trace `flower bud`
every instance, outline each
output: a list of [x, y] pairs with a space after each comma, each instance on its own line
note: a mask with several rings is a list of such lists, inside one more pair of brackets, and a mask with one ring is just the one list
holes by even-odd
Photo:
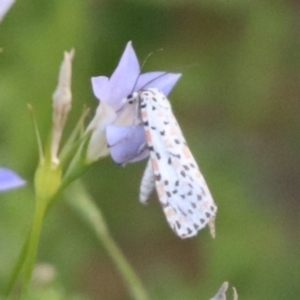
[[59, 162], [57, 155], [62, 134], [68, 114], [71, 108], [71, 102], [72, 98], [71, 89], [72, 60], [74, 55], [74, 48], [69, 52], [64, 52], [64, 59], [61, 65], [59, 74], [58, 83], [57, 87], [53, 94], [53, 117], [51, 149], [51, 160], [54, 164], [58, 164]]

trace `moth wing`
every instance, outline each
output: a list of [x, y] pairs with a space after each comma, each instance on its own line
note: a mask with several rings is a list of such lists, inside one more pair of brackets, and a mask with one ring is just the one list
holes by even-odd
[[156, 190], [168, 222], [170, 226], [179, 237], [184, 238], [195, 236], [197, 232], [208, 224], [213, 224], [217, 208], [204, 179], [188, 147], [172, 111], [169, 101], [162, 93], [155, 89], [150, 89], [140, 93], [141, 116], [144, 126], [146, 138], [150, 151], [150, 158], [155, 179]]

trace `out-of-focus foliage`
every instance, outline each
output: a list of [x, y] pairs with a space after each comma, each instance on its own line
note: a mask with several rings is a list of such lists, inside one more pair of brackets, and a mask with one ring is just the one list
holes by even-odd
[[28, 300], [89, 300], [88, 298], [80, 295], [76, 295], [72, 294], [68, 295], [65, 290], [61, 287], [46, 287], [48, 288], [44, 288], [32, 290], [24, 297], [21, 299]]
[[[28, 231], [33, 210], [33, 199], [31, 181], [37, 162], [37, 151], [32, 127], [26, 108], [26, 103], [31, 103], [35, 109], [42, 136], [46, 140], [51, 121], [51, 97], [57, 81], [57, 73], [63, 51], [74, 47], [76, 51], [73, 73], [73, 108], [68, 125], [69, 132], [75, 123], [84, 103], [94, 108], [98, 104], [91, 92], [90, 76], [109, 75], [115, 67], [127, 41], [131, 40], [141, 60], [150, 52], [160, 48], [165, 50], [152, 56], [146, 64], [145, 70], [169, 70], [183, 73], [182, 79], [170, 97], [175, 113], [193, 152], [206, 178], [219, 209], [216, 222], [217, 236], [213, 241], [206, 230], [201, 232], [197, 238], [183, 241], [174, 236], [167, 224], [154, 194], [147, 208], [138, 203], [138, 190], [144, 164], [129, 165], [125, 168], [114, 165], [109, 158], [97, 163], [84, 179], [107, 219], [111, 231], [149, 290], [153, 299], [208, 299], [225, 279], [236, 287], [241, 299], [299, 300], [300, 296], [299, 282], [300, 272], [299, 205], [300, 159], [299, 117], [300, 105], [300, 7], [298, 1], [192, 0], [188, 1], [152, 0], [113, 1], [109, 0], [68, 0], [37, 1], [19, 0], [0, 25], [0, 46], [4, 49], [0, 56], [0, 164], [17, 169], [29, 182], [28, 188], [0, 195], [0, 288], [3, 287]], [[64, 202], [60, 201], [50, 211], [45, 223], [37, 261], [55, 264], [59, 284], [63, 285], [69, 294], [80, 293], [91, 299], [127, 299], [123, 281], [106, 254], [99, 246], [93, 235]], [[67, 299], [53, 295], [44, 299]]]

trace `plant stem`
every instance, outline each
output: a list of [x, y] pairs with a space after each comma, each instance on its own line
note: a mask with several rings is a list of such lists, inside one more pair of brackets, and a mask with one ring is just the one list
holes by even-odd
[[36, 207], [32, 226], [30, 231], [26, 238], [21, 251], [10, 277], [8, 283], [4, 292], [4, 296], [7, 298], [11, 293], [15, 283], [24, 265], [25, 265], [25, 271], [23, 284], [22, 288], [22, 292], [25, 292], [28, 288], [30, 281], [33, 269], [37, 251], [39, 238], [41, 233], [42, 225], [46, 209], [46, 207], [40, 205], [39, 207]]
[[104, 218], [100, 209], [96, 206], [91, 197], [87, 192], [82, 184], [77, 180], [68, 190], [66, 193], [68, 204], [74, 208], [93, 230], [100, 241], [121, 273], [132, 295], [135, 300], [150, 300], [140, 280], [124, 256], [121, 250], [120, 250], [110, 234], [106, 225]]
[[43, 222], [47, 206], [46, 206], [44, 201], [37, 201], [36, 204], [35, 214], [34, 215], [32, 227], [29, 235], [27, 252], [26, 253], [26, 259], [24, 263], [24, 278], [22, 288], [22, 294], [26, 292], [28, 288], [31, 279], [32, 273], [34, 267], [37, 251], [40, 236]]
[[17, 261], [14, 267], [9, 279], [5, 290], [4, 293], [5, 298], [7, 298], [11, 293], [15, 283], [23, 266], [26, 259], [26, 257], [29, 241], [29, 233], [23, 245], [21, 252], [18, 257]]

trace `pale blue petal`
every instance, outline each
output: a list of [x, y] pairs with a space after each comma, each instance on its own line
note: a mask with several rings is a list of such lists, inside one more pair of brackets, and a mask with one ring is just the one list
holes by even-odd
[[121, 164], [125, 164], [127, 163], [141, 160], [149, 156], [149, 151], [146, 145], [146, 141], [144, 129], [142, 125], [132, 126], [126, 126], [108, 125], [106, 128], [106, 136], [108, 145], [112, 158], [116, 163]]
[[121, 100], [126, 97], [132, 92], [140, 72], [140, 68], [139, 63], [131, 42], [128, 42], [126, 47], [117, 67], [114, 72], [110, 79], [109, 84], [109, 88], [108, 88], [105, 101], [109, 101], [107, 103], [116, 109], [119, 109], [121, 104]]
[[140, 161], [145, 159], [149, 157], [150, 153], [148, 147], [146, 146], [139, 150], [139, 151], [135, 156], [135, 157], [131, 159], [128, 163], [132, 163]]
[[167, 96], [173, 88], [181, 76], [182, 75], [178, 73], [158, 72], [147, 72], [149, 73], [142, 74], [139, 78], [135, 91], [139, 91], [140, 89], [153, 88], [157, 88]]
[[107, 100], [107, 93], [109, 81], [109, 78], [105, 76], [100, 76], [96, 77], [93, 77], [91, 78], [92, 86], [93, 91], [95, 96], [100, 100], [104, 102], [108, 101]]
[[25, 185], [25, 180], [22, 179], [18, 174], [11, 170], [3, 167], [0, 167], [0, 191], [4, 191], [17, 188], [22, 186]]
[[0, 0], [0, 23], [4, 17], [14, 3], [16, 1], [12, 0]]

